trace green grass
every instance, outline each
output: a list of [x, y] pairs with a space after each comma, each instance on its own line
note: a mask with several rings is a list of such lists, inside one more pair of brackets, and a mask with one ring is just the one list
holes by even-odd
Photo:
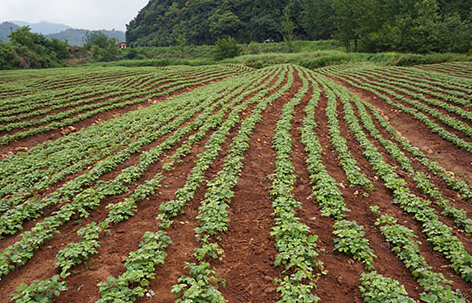
[[239, 63], [258, 68], [269, 66], [274, 64], [291, 63], [312, 69], [329, 65], [351, 63], [385, 65], [408, 66], [422, 64], [442, 63], [452, 61], [472, 61], [472, 56], [463, 54], [452, 54], [448, 53], [442, 54], [428, 54], [424, 55], [416, 54], [390, 53], [348, 53], [340, 51], [317, 51], [315, 52], [287, 53], [273, 53], [253, 55], [245, 55], [230, 59], [224, 60], [225, 63]]
[[[241, 56], [219, 62], [226, 63], [238, 63], [257, 68], [261, 68], [276, 64], [291, 63], [312, 69], [337, 64], [350, 64], [355, 63], [364, 64], [408, 66], [420, 64], [442, 63], [453, 61], [472, 61], [472, 55], [447, 53], [441, 54], [410, 54], [390, 52], [386, 53], [348, 53], [332, 39], [323, 41], [294, 41], [296, 53], [288, 53], [284, 43], [272, 43], [268, 44], [256, 43], [241, 45]], [[95, 63], [104, 66], [156, 66], [187, 65], [194, 66], [220, 63], [213, 59], [214, 46], [204, 45], [202, 46], [186, 46], [182, 57], [181, 48], [177, 46], [165, 47], [142, 47], [134, 49], [128, 49], [123, 53], [124, 57], [130, 51], [136, 52], [136, 59], [104, 63]]]

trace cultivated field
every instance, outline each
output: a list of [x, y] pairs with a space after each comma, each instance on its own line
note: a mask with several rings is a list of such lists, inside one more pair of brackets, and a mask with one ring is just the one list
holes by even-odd
[[0, 79], [0, 301], [35, 302], [255, 302], [472, 302], [472, 63], [451, 63], [407, 68], [352, 65], [333, 66], [313, 71], [292, 65], [279, 65], [257, 70], [238, 65], [194, 67], [142, 68], [97, 67], [4, 72]]

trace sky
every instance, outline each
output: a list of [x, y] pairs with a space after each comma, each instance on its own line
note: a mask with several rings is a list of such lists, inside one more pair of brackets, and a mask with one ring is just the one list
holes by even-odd
[[108, 29], [125, 30], [125, 24], [129, 23], [150, 0], [0, 0], [0, 23], [7, 21], [22, 21], [34, 23], [45, 21], [65, 24], [75, 28], [95, 30], [104, 29]]

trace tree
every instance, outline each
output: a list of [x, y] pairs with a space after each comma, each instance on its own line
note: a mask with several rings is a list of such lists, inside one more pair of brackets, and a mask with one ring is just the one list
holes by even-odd
[[461, 15], [457, 12], [445, 15], [444, 19], [440, 25], [440, 33], [441, 49], [451, 52], [467, 52], [470, 46], [472, 39], [472, 22], [468, 20], [461, 20]]
[[439, 23], [440, 17], [438, 13], [438, 4], [436, 0], [421, 0], [415, 5], [415, 9], [417, 12], [417, 17], [414, 21], [414, 25], [411, 31], [413, 40], [411, 45], [414, 52], [426, 53], [440, 50], [439, 45]]
[[11, 43], [5, 42], [0, 42], [0, 70], [7, 70], [12, 69], [18, 66], [18, 62], [16, 62], [15, 58], [17, 54], [16, 53], [15, 49]]
[[235, 14], [230, 11], [227, 11], [221, 14], [217, 12], [211, 16], [209, 20], [210, 24], [209, 27], [209, 31], [213, 39], [214, 38], [225, 38], [231, 36], [236, 36], [241, 25], [239, 18]]
[[331, 6], [331, 0], [300, 0], [300, 2], [302, 9], [300, 17], [300, 23], [302, 27], [311, 39], [330, 39], [334, 31], [334, 14], [333, 10]]
[[231, 37], [223, 39], [221, 39], [217, 40], [216, 45], [216, 47], [214, 53], [214, 59], [217, 60], [222, 60], [226, 58], [230, 58], [235, 57], [239, 55], [241, 51], [235, 39]]
[[354, 51], [357, 51], [357, 45], [359, 37], [358, 32], [359, 28], [357, 23], [356, 6], [357, 1], [343, 0], [333, 0], [332, 5], [333, 10], [335, 14], [335, 19], [334, 23], [336, 28], [335, 37], [345, 46], [347, 51], [351, 51], [352, 41], [355, 45]]
[[182, 33], [178, 35], [177, 36], [175, 39], [177, 43], [178, 44], [181, 51], [181, 55], [183, 59], [184, 57], [185, 47], [187, 43], [186, 35], [183, 33]]
[[[15, 62], [15, 67], [30, 68], [58, 67], [66, 65], [65, 59], [69, 58], [68, 43], [57, 40], [58, 39], [49, 40], [40, 34], [32, 33], [27, 25], [14, 31], [9, 35], [11, 47], [9, 49], [9, 56], [14, 58]], [[3, 51], [3, 56], [5, 56], [6, 48]]]
[[110, 38], [98, 31], [95, 31], [86, 33], [86, 41], [84, 47], [92, 52], [92, 56], [94, 60], [99, 61], [113, 61], [117, 59], [119, 50], [117, 46], [117, 42], [118, 42], [116, 38]]
[[289, 52], [294, 52], [294, 46], [293, 44], [294, 34], [293, 32], [295, 28], [295, 26], [291, 18], [290, 9], [288, 5], [283, 11], [283, 21], [281, 22], [283, 38]]

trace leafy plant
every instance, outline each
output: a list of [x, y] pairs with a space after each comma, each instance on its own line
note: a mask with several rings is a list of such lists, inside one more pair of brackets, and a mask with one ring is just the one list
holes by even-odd
[[215, 60], [222, 60], [228, 58], [232, 58], [237, 56], [240, 54], [241, 50], [235, 39], [231, 37], [227, 37], [229, 38], [225, 38], [217, 40], [215, 44], [216, 46], [214, 50], [214, 54], [213, 55]]
[[18, 291], [10, 296], [12, 296], [11, 300], [19, 303], [42, 302], [40, 303], [53, 302], [54, 296], [59, 296], [61, 291], [67, 291], [67, 282], [59, 282], [59, 275], [55, 275], [54, 277], [41, 281], [36, 281], [29, 285], [23, 283], [15, 290]]

